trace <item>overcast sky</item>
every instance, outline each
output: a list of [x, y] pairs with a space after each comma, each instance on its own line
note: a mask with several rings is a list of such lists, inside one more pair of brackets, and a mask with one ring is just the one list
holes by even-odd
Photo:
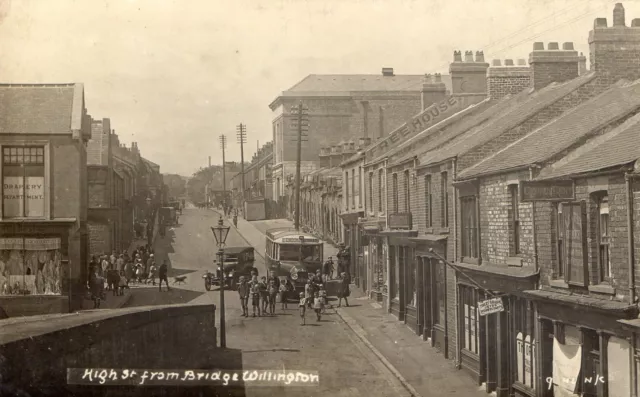
[[[261, 145], [271, 139], [271, 112], [267, 105], [279, 94], [309, 74], [379, 74], [382, 67], [393, 67], [396, 74], [447, 73], [453, 50], [484, 50], [486, 58], [527, 58], [534, 41], [574, 41], [576, 49], [588, 55], [588, 33], [595, 17], [607, 17], [610, 26], [615, 1], [594, 0], [272, 0], [91, 0], [0, 0], [0, 83], [47, 83], [84, 82], [88, 112], [95, 118], [108, 117], [123, 143], [137, 142], [144, 157], [159, 164], [162, 171], [190, 175], [198, 168], [206, 165], [210, 154], [214, 164], [222, 164], [218, 136], [225, 132], [230, 139], [226, 160], [240, 160], [240, 149], [235, 140], [235, 126], [241, 122], [248, 124], [248, 141], [245, 157], [249, 161], [259, 140]], [[627, 27], [633, 18], [640, 17], [640, 1], [625, 1]]]

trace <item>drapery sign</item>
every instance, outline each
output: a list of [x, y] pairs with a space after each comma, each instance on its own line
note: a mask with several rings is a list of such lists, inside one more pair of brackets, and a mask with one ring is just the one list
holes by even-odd
[[493, 298], [478, 303], [478, 311], [480, 316], [484, 316], [489, 314], [496, 313], [504, 311], [503, 303], [502, 298]]
[[3, 189], [4, 215], [7, 217], [39, 217], [44, 216], [44, 178], [36, 176], [19, 177], [13, 176], [5, 176], [3, 180]]

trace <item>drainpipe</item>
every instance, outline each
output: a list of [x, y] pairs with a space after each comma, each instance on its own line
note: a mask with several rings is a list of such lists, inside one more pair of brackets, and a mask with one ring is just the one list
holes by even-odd
[[[535, 220], [536, 212], [536, 203], [534, 200], [532, 203], [532, 223], [533, 235], [534, 257], [534, 264], [536, 272], [539, 270], [539, 263], [538, 252], [537, 239], [536, 224]], [[529, 180], [533, 180], [534, 173], [533, 172], [533, 167], [529, 167]], [[536, 289], [539, 287], [536, 285]]]
[[[454, 295], [455, 319], [456, 325], [456, 356], [455, 365], [457, 369], [461, 368], [460, 348], [459, 339], [460, 322], [457, 288], [457, 272], [454, 270], [454, 283], [456, 292]], [[453, 212], [453, 233], [449, 232], [449, 236], [453, 235], [453, 261], [454, 263], [457, 253], [457, 198], [457, 189], [453, 188], [453, 206], [449, 206]], [[452, 182], [456, 180], [457, 172], [456, 165], [457, 167], [456, 158], [454, 157], [451, 163], [451, 177], [450, 181]], [[448, 341], [448, 320], [445, 323], [445, 332], [447, 343]], [[445, 299], [445, 313], [448, 313], [448, 299]]]
[[627, 197], [627, 206], [628, 250], [629, 281], [629, 300], [631, 305], [635, 304], [635, 278], [634, 265], [635, 261], [634, 254], [634, 239], [633, 204], [632, 179], [636, 176], [626, 172], [625, 177], [625, 181]]
[[[387, 301], [387, 312], [390, 313], [391, 311], [391, 289], [392, 287], [390, 282], [391, 280], [391, 276], [389, 266], [389, 252], [388, 237], [382, 237], [387, 240], [387, 252], [384, 259], [385, 261], [384, 266], [387, 267], [387, 280], [384, 281], [388, 285], [387, 292], [388, 296]], [[383, 160], [384, 173], [384, 177], [385, 209], [385, 224], [384, 228], [386, 229], [388, 224], [389, 213], [388, 202], [388, 175], [387, 160]]]

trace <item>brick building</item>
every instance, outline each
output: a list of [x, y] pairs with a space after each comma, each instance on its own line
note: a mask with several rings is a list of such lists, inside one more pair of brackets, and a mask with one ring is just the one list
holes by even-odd
[[[273, 115], [273, 151], [274, 155], [273, 176], [273, 196], [277, 202], [283, 201], [285, 183], [289, 175], [295, 175], [297, 131], [291, 127], [295, 117], [292, 113], [292, 107], [302, 102], [309, 110], [309, 128], [307, 140], [302, 146], [301, 167], [303, 174], [318, 168], [320, 162], [318, 148], [334, 146], [343, 140], [356, 140], [360, 137], [371, 138], [384, 136], [396, 126], [411, 116], [419, 112], [423, 93], [421, 91], [422, 76], [410, 75], [395, 75], [392, 68], [384, 68], [382, 75], [310, 75], [277, 97], [270, 105]], [[442, 76], [443, 83], [450, 89], [451, 79], [447, 76]]]
[[10, 316], [68, 312], [81, 308], [85, 290], [87, 239], [87, 194], [86, 187], [87, 159], [86, 144], [91, 135], [91, 121], [86, 111], [83, 84], [12, 84], [0, 86], [0, 149], [2, 156], [0, 163], [2, 202], [0, 214], [0, 306]]

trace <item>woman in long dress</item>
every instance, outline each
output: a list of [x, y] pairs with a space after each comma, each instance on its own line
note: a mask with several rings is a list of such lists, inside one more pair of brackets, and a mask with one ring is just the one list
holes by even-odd
[[346, 306], [349, 307], [348, 301], [347, 299], [350, 294], [350, 277], [348, 273], [344, 272], [341, 275], [341, 284], [338, 292], [338, 296], [339, 300], [338, 307], [341, 307], [342, 298], [343, 300], [344, 298]]

